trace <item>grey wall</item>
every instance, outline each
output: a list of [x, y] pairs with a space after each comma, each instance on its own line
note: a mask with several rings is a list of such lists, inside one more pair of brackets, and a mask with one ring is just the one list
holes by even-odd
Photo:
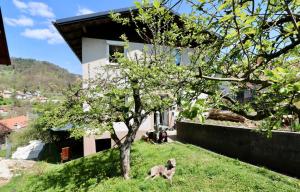
[[271, 139], [264, 136], [259, 133], [255, 132], [251, 129], [236, 127], [231, 127], [208, 125], [199, 124], [187, 122], [177, 122], [176, 126], [177, 130], [177, 137], [180, 141], [197, 145], [216, 152], [251, 163], [264, 166], [280, 172], [300, 178], [300, 134], [298, 133], [282, 132], [274, 131]]

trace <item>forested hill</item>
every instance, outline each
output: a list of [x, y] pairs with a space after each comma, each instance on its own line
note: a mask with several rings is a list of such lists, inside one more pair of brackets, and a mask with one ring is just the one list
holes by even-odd
[[67, 88], [68, 84], [72, 84], [81, 78], [81, 76], [73, 74], [62, 68], [54, 64], [44, 61], [40, 61], [32, 59], [12, 58], [12, 66], [0, 66], [0, 90], [8, 89], [12, 89], [20, 91], [36, 91], [38, 90], [44, 93], [52, 93], [50, 94], [60, 93], [62, 89]]

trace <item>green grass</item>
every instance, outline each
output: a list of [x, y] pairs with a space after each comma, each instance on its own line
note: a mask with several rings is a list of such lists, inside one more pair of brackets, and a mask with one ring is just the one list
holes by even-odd
[[6, 158], [6, 149], [2, 149], [1, 151], [0, 149], [0, 157], [4, 158], [5, 156]]
[[5, 105], [9, 105], [13, 104], [13, 99], [1, 98], [0, 99], [0, 106]]
[[[124, 192], [145, 191], [176, 191], [180, 192], [209, 191], [228, 191], [232, 192], [237, 191], [280, 191], [284, 192], [291, 191], [300, 191], [300, 185], [299, 180], [270, 171], [264, 168], [261, 168], [244, 163], [237, 160], [225, 157], [194, 146], [177, 143], [159, 145], [155, 145], [139, 142], [134, 145], [132, 152], [132, 166], [131, 175], [132, 179], [127, 181], [122, 179], [118, 165], [118, 150], [111, 150], [92, 156], [72, 161], [63, 165], [56, 165], [44, 164], [38, 166], [33, 173], [27, 173], [21, 176], [15, 178], [8, 184], [0, 189], [1, 192], [12, 191], [24, 191], [28, 192], [32, 191], [36, 192], [41, 191], [53, 191], [57, 192], [62, 191], [120, 191]], [[173, 179], [172, 185], [161, 177], [154, 180], [144, 180], [150, 168], [157, 164], [165, 164], [169, 158], [176, 158], [177, 164], [176, 173]]]

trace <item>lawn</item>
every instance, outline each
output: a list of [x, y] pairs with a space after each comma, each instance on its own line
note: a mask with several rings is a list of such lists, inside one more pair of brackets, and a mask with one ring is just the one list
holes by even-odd
[[1, 149], [0, 152], [0, 157], [5, 158], [6, 156], [6, 149]]
[[[300, 184], [299, 180], [270, 171], [264, 168], [254, 166], [229, 158], [216, 154], [195, 146], [178, 143], [165, 144], [159, 145], [153, 145], [141, 142], [134, 144], [132, 155], [132, 179], [127, 181], [122, 179], [118, 166], [118, 150], [109, 150], [87, 158], [83, 158], [69, 162], [63, 165], [42, 164], [38, 164], [33, 173], [27, 173], [13, 179], [11, 182], [0, 189], [1, 192], [10, 191], [24, 191], [28, 192], [49, 191], [116, 191], [179, 191], [190, 192], [201, 191], [240, 191], [280, 191], [284, 192], [291, 191], [300, 191]], [[172, 185], [166, 180], [159, 178], [155, 180], [144, 180], [149, 169], [156, 164], [164, 164], [170, 158], [176, 158], [177, 164], [176, 173], [173, 179]]]

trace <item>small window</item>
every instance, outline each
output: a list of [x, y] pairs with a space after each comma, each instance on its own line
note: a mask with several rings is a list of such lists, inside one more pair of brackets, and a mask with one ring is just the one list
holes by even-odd
[[109, 62], [112, 63], [117, 63], [117, 59], [115, 55], [115, 53], [124, 53], [124, 46], [110, 45], [109, 46]]
[[179, 49], [176, 49], [174, 53], [175, 58], [175, 62], [176, 66], [180, 66], [181, 60], [181, 53]]

